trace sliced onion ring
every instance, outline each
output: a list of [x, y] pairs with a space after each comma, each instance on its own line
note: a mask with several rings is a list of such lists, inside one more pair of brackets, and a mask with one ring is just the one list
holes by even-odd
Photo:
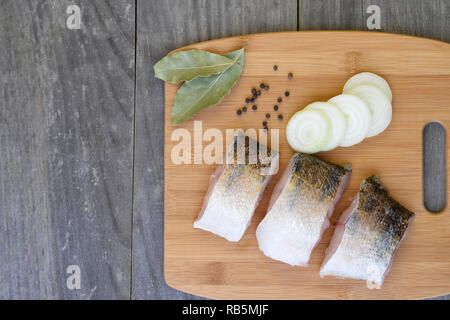
[[321, 151], [328, 151], [333, 149], [339, 146], [346, 133], [347, 129], [347, 121], [344, 114], [334, 103], [328, 102], [316, 102], [307, 106], [307, 109], [316, 109], [325, 112], [328, 116], [331, 122], [331, 136], [330, 140], [327, 145], [323, 147]]
[[358, 97], [350, 94], [342, 94], [330, 99], [329, 102], [331, 102], [338, 106], [345, 115], [347, 123], [347, 130], [345, 135], [340, 144], [343, 147], [348, 147], [358, 143], [365, 139], [371, 125], [371, 117], [370, 110], [366, 103]]
[[372, 85], [378, 88], [383, 91], [392, 103], [392, 92], [390, 87], [388, 83], [385, 79], [378, 75], [370, 72], [363, 72], [353, 75], [346, 83], [343, 89], [343, 93], [350, 93], [352, 89], [358, 86], [363, 85]]
[[294, 114], [289, 121], [286, 128], [286, 137], [289, 144], [293, 149], [299, 152], [310, 153], [315, 153], [323, 149], [328, 143], [331, 137], [331, 122], [327, 115], [323, 111], [314, 109], [309, 110], [306, 108]]
[[392, 104], [383, 92], [378, 88], [374, 86], [368, 85], [362, 85], [354, 88], [350, 90], [350, 94], [356, 95], [367, 104], [370, 110], [372, 119], [370, 128], [367, 137], [371, 137], [379, 134], [385, 130], [391, 122], [392, 116]]

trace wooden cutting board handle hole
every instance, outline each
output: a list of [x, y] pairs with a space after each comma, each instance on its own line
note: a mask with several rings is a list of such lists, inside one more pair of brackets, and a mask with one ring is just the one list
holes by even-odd
[[438, 122], [429, 122], [423, 129], [422, 143], [423, 147], [423, 155], [422, 159], [423, 163], [423, 199], [425, 208], [431, 213], [435, 214], [441, 212], [446, 208], [447, 200], [447, 188], [446, 143], [446, 130], [442, 124]]

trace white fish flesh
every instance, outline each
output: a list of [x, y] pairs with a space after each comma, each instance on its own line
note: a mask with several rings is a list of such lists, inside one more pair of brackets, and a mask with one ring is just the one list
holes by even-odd
[[332, 275], [341, 278], [349, 278], [369, 281], [376, 285], [381, 286], [392, 265], [393, 258], [415, 215], [391, 197], [388, 192], [380, 183], [378, 177], [372, 176], [362, 182], [358, 193], [351, 204], [342, 214], [336, 227], [320, 271], [320, 276]]
[[319, 241], [323, 232], [329, 225], [329, 218], [347, 185], [351, 174], [351, 169], [327, 162], [310, 155], [302, 153], [297, 153], [291, 159], [279, 182], [274, 189], [266, 216], [258, 226], [256, 234], [260, 250], [268, 257], [295, 266], [307, 266], [312, 251]]
[[[266, 151], [266, 146], [260, 145], [253, 139], [238, 133], [232, 146], [227, 152], [227, 159], [234, 159], [233, 164], [228, 160], [225, 164], [219, 165], [210, 179], [210, 184], [201, 210], [197, 219], [194, 223], [194, 228], [206, 230], [233, 242], [239, 241], [250, 224], [253, 214], [272, 175], [278, 171], [279, 152], [270, 149]], [[267, 156], [263, 162], [258, 152], [263, 150]], [[245, 155], [243, 161], [239, 161], [239, 155]], [[241, 154], [239, 145], [245, 147]]]

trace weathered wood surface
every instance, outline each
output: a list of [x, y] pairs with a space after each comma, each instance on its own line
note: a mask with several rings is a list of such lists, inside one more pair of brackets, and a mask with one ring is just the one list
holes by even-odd
[[445, 129], [439, 122], [434, 122], [427, 124], [423, 131], [423, 141], [428, 142], [423, 144], [423, 164], [424, 194], [423, 199], [425, 207], [430, 211], [435, 212], [439, 212], [445, 208], [447, 191], [446, 190], [447, 180], [445, 179], [446, 175], [446, 134]]
[[[356, 0], [272, 0], [136, 1], [132, 0], [110, 1], [5, 0], [0, 5], [0, 170], [0, 298], [126, 298], [130, 296], [130, 281], [133, 299], [170, 298], [182, 299], [192, 297], [166, 287], [162, 274], [163, 170], [163, 91], [161, 82], [153, 78], [152, 64], [172, 49], [191, 43], [239, 34], [274, 31], [323, 29], [351, 29], [366, 30], [367, 6], [377, 3], [381, 9], [381, 31], [404, 33], [450, 41], [450, 2], [446, 0], [382, 0], [378, 1]], [[82, 9], [83, 26], [81, 30], [67, 30], [65, 10], [69, 4], [79, 4]], [[65, 268], [72, 264], [79, 264], [82, 274], [82, 290], [67, 290]], [[135, 169], [133, 174], [133, 90], [137, 93], [135, 140]], [[137, 14], [138, 61], [136, 89], [134, 85], [135, 14]], [[131, 281], [131, 213], [133, 188], [134, 194], [133, 271]], [[437, 189], [433, 193], [439, 202], [445, 194]], [[430, 140], [435, 141], [435, 133], [430, 133]]]
[[450, 2], [447, 0], [394, 0], [299, 0], [299, 30], [368, 30], [367, 23], [367, 19], [371, 14], [367, 12], [367, 8], [371, 5], [378, 5], [381, 11], [381, 29], [375, 31], [398, 33], [425, 37], [450, 42]]
[[[132, 196], [132, 153], [133, 133], [135, 12], [134, 1], [77, 1], [82, 11], [81, 30], [69, 30], [66, 26], [66, 9], [73, 1], [61, 1], [7, 0], [0, 3], [0, 279], [0, 299], [127, 299], [130, 295], [130, 263]], [[79, 265], [81, 273], [81, 289], [68, 290], [66, 268], [70, 265]]]
[[192, 43], [234, 35], [260, 32], [297, 30], [297, 2], [280, 0], [248, 1], [235, 0], [231, 1], [181, 1], [137, 1], [137, 65], [136, 108], [136, 140], [134, 186], [135, 192], [133, 234], [133, 260], [132, 299], [183, 299], [195, 297], [172, 289], [165, 284], [163, 273], [163, 190], [164, 183], [163, 170], [164, 113], [163, 82], [154, 78], [152, 65], [173, 49]]

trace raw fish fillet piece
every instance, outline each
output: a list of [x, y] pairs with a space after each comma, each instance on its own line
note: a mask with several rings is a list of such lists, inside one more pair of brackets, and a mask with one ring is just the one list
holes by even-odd
[[336, 227], [320, 271], [320, 276], [332, 275], [341, 278], [350, 278], [369, 281], [376, 285], [381, 286], [392, 265], [393, 258], [401, 242], [404, 238], [415, 215], [389, 196], [388, 191], [381, 185], [378, 176], [372, 176], [362, 181], [358, 193], [351, 204], [342, 214]]
[[[210, 178], [210, 184], [200, 213], [193, 227], [206, 230], [233, 242], [239, 241], [250, 224], [255, 210], [270, 179], [278, 170], [279, 155], [278, 151], [270, 149], [251, 138], [241, 133], [236, 136], [233, 144], [227, 151], [227, 160], [224, 165], [219, 165]], [[265, 158], [259, 156], [258, 150], [265, 154]]]
[[336, 205], [348, 184], [352, 169], [327, 162], [307, 154], [297, 153], [291, 159], [280, 180], [275, 187], [269, 205], [267, 214], [257, 228], [256, 234], [260, 250], [268, 257], [295, 266], [307, 266], [312, 251], [319, 241], [323, 232], [329, 225], [329, 219]]

